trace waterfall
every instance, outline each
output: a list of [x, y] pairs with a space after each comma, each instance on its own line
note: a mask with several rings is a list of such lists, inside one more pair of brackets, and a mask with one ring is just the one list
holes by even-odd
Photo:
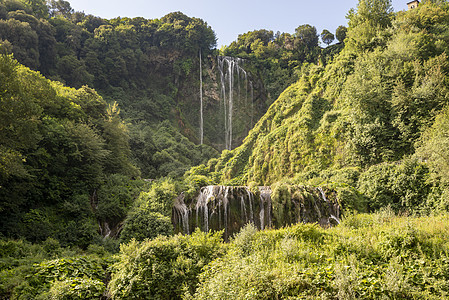
[[[240, 79], [244, 79], [245, 85], [245, 94], [248, 95], [248, 73], [242, 68], [243, 59], [225, 56], [218, 56], [218, 67], [220, 78], [220, 83], [221, 95], [223, 99], [224, 113], [225, 145], [226, 149], [231, 150], [232, 148], [233, 126], [233, 120], [234, 104], [235, 100], [241, 100], [241, 83]], [[237, 98], [234, 98], [234, 93], [236, 94]]]
[[184, 202], [184, 193], [181, 193], [179, 197], [175, 201], [173, 209], [174, 213], [174, 217], [177, 221], [177, 223], [181, 225], [184, 233], [189, 234], [189, 210], [187, 206]]
[[203, 90], [202, 85], [203, 87], [202, 74], [202, 57], [201, 48], [199, 51], [199, 66], [200, 86], [200, 142], [201, 146], [203, 143], [204, 129], [203, 115]]
[[225, 191], [223, 199], [224, 215], [224, 222], [225, 236], [228, 236], [228, 209], [229, 203], [228, 199], [229, 195], [229, 189], [233, 187], [226, 186], [228, 187], [225, 187]]
[[[188, 234], [194, 231], [196, 226], [205, 232], [223, 230], [225, 241], [237, 233], [247, 224], [251, 223], [261, 230], [274, 227], [280, 227], [297, 222], [303, 222], [318, 223], [324, 226], [330, 226], [339, 224], [340, 208], [334, 192], [327, 198], [323, 189], [299, 186], [294, 188], [300, 193], [292, 194], [292, 204], [289, 209], [280, 209], [280, 203], [272, 203], [272, 191], [270, 186], [259, 186], [257, 192], [253, 192], [248, 186], [232, 186], [213, 185], [200, 188], [197, 196], [188, 199], [188, 203], [184, 202], [185, 198], [183, 193], [176, 199], [173, 209], [172, 220], [176, 231]], [[273, 205], [276, 204], [275, 211], [273, 213]], [[194, 217], [188, 217], [196, 215], [196, 223]], [[300, 195], [310, 195], [305, 197]]]
[[209, 231], [209, 213], [208, 202], [211, 200], [215, 200], [214, 195], [214, 186], [208, 186], [201, 189], [200, 193], [197, 198], [196, 207], [196, 219], [197, 223], [195, 224], [199, 225], [200, 223], [199, 214], [204, 214], [202, 216], [204, 224], [204, 226], [203, 230], [207, 232]]
[[321, 195], [322, 199], [326, 202], [328, 202], [324, 192], [322, 188], [320, 187], [318, 187], [318, 189]]
[[100, 234], [105, 238], [110, 237], [112, 232], [108, 223], [109, 222], [103, 222], [99, 224], [99, 226]]
[[254, 199], [253, 195], [249, 189], [247, 191], [249, 204], [250, 210], [250, 222], [253, 223], [254, 223], [254, 219], [253, 215], [254, 217], [253, 208], [253, 197]]
[[340, 220], [336, 217], [334, 215], [330, 215], [330, 217], [329, 218], [334, 220], [338, 223], [336, 224], [340, 224]]
[[260, 211], [259, 215], [260, 221], [260, 229], [262, 230], [264, 229], [265, 221], [264, 223], [265, 219], [265, 211], [263, 199], [261, 196], [260, 201]]
[[240, 196], [241, 209], [242, 219], [243, 221], [244, 219], [246, 224], [248, 222], [248, 218], [246, 208], [245, 199], [244, 201], [244, 196]]
[[[330, 211], [332, 211], [332, 205], [328, 200], [322, 188], [320, 187], [316, 188], [319, 190], [321, 197], [324, 201], [325, 202], [329, 204]], [[331, 219], [335, 221], [338, 224], [340, 224], [340, 221], [334, 214], [330, 213], [329, 219], [329, 223]], [[337, 216], [339, 213], [339, 209], [337, 209], [336, 212]]]
[[229, 150], [233, 149], [232, 148], [232, 126], [233, 104], [233, 100], [234, 78], [234, 69], [235, 61], [233, 60], [230, 62], [228, 62], [228, 74], [229, 86], [229, 90], [228, 97], [229, 95], [228, 106], [228, 120], [227, 122], [228, 126], [227, 133], [228, 134], [226, 144], [228, 145], [225, 147]]
[[268, 186], [261, 186], [260, 188], [259, 186], [261, 205], [265, 205], [265, 207], [261, 206], [264, 212], [263, 216], [263, 220], [261, 214], [261, 224], [263, 224], [263, 227], [261, 227], [262, 231], [265, 227], [265, 214], [267, 217], [267, 221], [266, 225], [269, 227], [273, 226], [272, 225], [272, 217], [271, 219], [272, 212], [271, 195], [272, 191], [270, 187]]

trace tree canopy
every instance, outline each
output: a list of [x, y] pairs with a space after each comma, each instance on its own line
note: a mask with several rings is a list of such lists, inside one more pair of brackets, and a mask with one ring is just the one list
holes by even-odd
[[329, 31], [325, 29], [324, 29], [321, 34], [320, 36], [323, 42], [329, 46], [334, 40], [335, 38], [334, 34], [333, 34]]

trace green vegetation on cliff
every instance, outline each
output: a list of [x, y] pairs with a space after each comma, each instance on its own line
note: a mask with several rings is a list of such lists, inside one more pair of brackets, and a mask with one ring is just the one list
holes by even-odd
[[[267, 92], [267, 103], [270, 104], [290, 85], [299, 79], [301, 74], [300, 70], [304, 64], [315, 63], [323, 65], [332, 60], [333, 56], [340, 52], [343, 47], [344, 34], [340, 33], [340, 43], [323, 48], [320, 47], [317, 32], [315, 27], [309, 24], [305, 24], [298, 27], [293, 34], [269, 31], [264, 29], [248, 32], [239, 36], [237, 40], [233, 42], [222, 50], [224, 55], [241, 57], [249, 61], [248, 69], [251, 73], [259, 75]], [[340, 25], [340, 31], [344, 31], [345, 27]]]
[[371, 0], [360, 2], [356, 10], [351, 10], [348, 15], [349, 23], [344, 50], [325, 66], [311, 64], [302, 66], [300, 79], [285, 90], [249, 134], [242, 146], [230, 152], [223, 152], [220, 158], [211, 160], [207, 165], [208, 176], [216, 181], [236, 185], [269, 185], [284, 179], [296, 183], [318, 185], [322, 184], [345, 188], [353, 188], [368, 197], [368, 208], [375, 209], [390, 204], [396, 209], [414, 210], [447, 208], [445, 197], [447, 186], [444, 169], [447, 153], [445, 142], [446, 124], [444, 120], [448, 110], [448, 60], [446, 52], [448, 46], [449, 5], [444, 1], [425, 1], [416, 9], [393, 14], [389, 1]]
[[[44, 0], [27, 1], [23, 0], [1, 0], [0, 5], [0, 41], [2, 52], [12, 53], [19, 62], [51, 79], [61, 82], [71, 87], [79, 88], [85, 85], [95, 89], [107, 103], [117, 102], [121, 109], [121, 116], [129, 123], [130, 131], [132, 158], [145, 178], [156, 178], [162, 176], [180, 176], [190, 167], [201, 163], [219, 154], [209, 146], [198, 147], [193, 143], [198, 141], [199, 114], [193, 114], [192, 107], [199, 107], [198, 54], [200, 50], [207, 63], [208, 56], [214, 53], [215, 35], [211, 28], [201, 19], [189, 17], [179, 12], [171, 13], [159, 19], [149, 20], [142, 18], [119, 18], [108, 20], [74, 11], [70, 6], [69, 2], [60, 0], [49, 2], [48, 7]], [[218, 142], [210, 140], [219, 135], [213, 128], [206, 130], [208, 144]], [[169, 144], [184, 145], [185, 148], [176, 147]]]
[[[255, 121], [272, 99], [280, 95], [238, 148], [219, 154], [209, 145], [198, 145], [197, 126], [198, 83], [199, 52], [210, 71], [203, 87], [216, 87], [215, 34], [204, 21], [175, 12], [156, 20], [120, 18], [107, 20], [73, 11], [67, 1], [1, 0], [0, 5], [0, 239], [0, 299], [146, 299], [443, 299], [449, 297], [448, 256], [449, 134], [449, 65], [446, 51], [449, 45], [449, 5], [445, 0], [422, 1], [417, 9], [394, 13], [389, 0], [360, 0], [357, 8], [348, 12], [349, 28], [340, 27], [336, 34], [339, 44], [320, 49], [316, 29], [310, 25], [300, 25], [294, 34], [274, 34], [264, 29], [243, 34], [221, 54], [243, 58], [260, 96], [255, 103]], [[201, 187], [213, 184], [246, 185], [241, 191], [258, 190], [259, 185], [271, 185], [268, 213], [273, 213], [273, 224], [293, 224], [287, 228], [258, 230], [249, 224], [225, 244], [220, 233], [194, 231], [193, 235], [174, 235], [170, 218], [175, 200], [194, 198]], [[299, 208], [308, 200], [325, 193], [332, 196], [320, 205], [330, 206], [337, 200], [345, 210], [339, 226], [325, 229], [313, 224], [297, 224]], [[212, 89], [205, 88], [205, 143], [222, 149], [221, 120], [210, 118], [220, 103]], [[242, 109], [243, 116], [235, 123], [244, 125], [250, 114]], [[327, 44], [333, 37], [324, 30], [321, 37]], [[232, 195], [240, 207], [245, 207], [244, 198]], [[242, 216], [225, 207], [224, 215]], [[204, 212], [208, 223], [207, 198]]]
[[[173, 12], [159, 19], [127, 18], [104, 19], [73, 10], [69, 2], [61, 0], [48, 1], [40, 0], [1, 0], [0, 5], [0, 41], [2, 52], [12, 53], [19, 62], [51, 79], [76, 88], [86, 85], [94, 89], [109, 103], [118, 102], [122, 116], [129, 126], [132, 158], [144, 178], [157, 178], [162, 176], [179, 177], [189, 168], [218, 156], [217, 150], [225, 149], [225, 110], [222, 105], [216, 59], [217, 52], [215, 34], [208, 24], [201, 19], [189, 17], [180, 12]], [[310, 25], [300, 25], [294, 34], [280, 33], [273, 35], [272, 31], [263, 30], [245, 33], [220, 54], [244, 58], [252, 88], [246, 91], [245, 104], [237, 103], [234, 112], [233, 145], [239, 145], [254, 124], [284, 89], [298, 78], [297, 69], [305, 62], [327, 61], [343, 47], [342, 43], [323, 49], [319, 48], [316, 28]], [[199, 55], [201, 51], [202, 56], [203, 82], [204, 145], [200, 146]], [[247, 103], [250, 96], [254, 96], [253, 103]]]
[[126, 126], [120, 118], [116, 104], [109, 105], [93, 90], [85, 86], [78, 89], [68, 88], [59, 83], [48, 80], [38, 73], [23, 66], [9, 56], [0, 55], [0, 115], [0, 188], [1, 234], [10, 237], [24, 237], [31, 241], [41, 241], [50, 236], [59, 239], [65, 243], [86, 246], [91, 243], [96, 233], [96, 224], [93, 213], [96, 203], [95, 191], [114, 173], [129, 177], [138, 175], [138, 170], [131, 162]]

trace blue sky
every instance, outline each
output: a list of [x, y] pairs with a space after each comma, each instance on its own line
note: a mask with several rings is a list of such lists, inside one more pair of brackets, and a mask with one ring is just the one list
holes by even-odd
[[[218, 47], [229, 44], [237, 39], [238, 35], [252, 30], [263, 29], [284, 32], [293, 33], [296, 27], [303, 24], [309, 24], [315, 26], [319, 34], [323, 29], [327, 29], [334, 33], [336, 28], [340, 25], [346, 25], [347, 21], [345, 17], [350, 8], [355, 8], [359, 0], [308, 0], [278, 0], [274, 1], [262, 0], [256, 1], [240, 0], [219, 1], [203, 0], [80, 0], [68, 0], [75, 10], [109, 19], [119, 16], [124, 17], [143, 17], [149, 19], [160, 18], [170, 12], [180, 11], [191, 17], [199, 17], [208, 23], [216, 33], [218, 40]], [[406, 3], [411, 0], [392, 0], [393, 6], [395, 11], [407, 9]]]

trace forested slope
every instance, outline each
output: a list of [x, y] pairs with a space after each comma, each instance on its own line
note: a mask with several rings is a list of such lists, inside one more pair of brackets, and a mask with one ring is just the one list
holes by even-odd
[[[422, 1], [417, 9], [393, 13], [390, 0], [360, 0], [357, 8], [348, 12], [349, 28], [344, 42], [325, 49], [316, 48], [316, 34], [311, 26], [299, 26], [294, 36], [261, 30], [242, 34], [236, 42], [222, 50], [224, 54], [241, 56], [251, 62], [249, 69], [263, 68], [261, 82], [271, 97], [293, 82], [270, 107], [240, 147], [200, 164], [216, 152], [209, 147], [194, 144], [180, 128], [189, 128], [182, 115], [188, 102], [176, 102], [190, 89], [178, 89], [181, 85], [198, 87], [186, 77], [195, 64], [186, 58], [197, 57], [199, 43], [187, 48], [183, 55], [174, 50], [186, 40], [189, 25], [207, 30], [200, 40], [209, 40], [211, 31], [203, 22], [175, 12], [159, 20], [126, 19], [106, 20], [73, 12], [66, 1], [51, 1], [50, 11], [42, 1], [5, 0], [0, 5], [0, 22], [2, 38], [1, 49], [50, 77], [78, 87], [72, 88], [48, 79], [18, 62], [10, 55], [0, 54], [0, 298], [9, 299], [146, 299], [446, 299], [449, 293], [448, 259], [449, 131], [448, 81], [449, 5], [446, 1]], [[343, 209], [342, 219], [334, 217], [339, 226], [324, 229], [316, 224], [295, 224], [281, 228], [256, 229], [253, 221], [224, 243], [223, 231], [173, 235], [172, 210], [179, 200], [197, 197], [201, 187], [214, 184], [235, 185], [253, 201], [261, 185], [270, 185], [268, 213], [288, 215], [314, 194], [322, 195], [324, 206], [331, 206], [336, 198]], [[135, 46], [145, 42], [149, 53], [137, 57], [151, 68], [141, 84], [124, 71], [140, 52]], [[224, 204], [230, 196], [243, 211], [245, 198], [228, 192], [234, 188], [219, 186], [221, 199], [203, 197], [207, 223], [207, 201]], [[216, 215], [245, 217], [224, 205], [224, 211], [211, 211]], [[170, 175], [158, 180], [139, 180], [139, 166], [145, 176]], [[131, 126], [122, 120], [115, 98], [122, 103]], [[89, 78], [94, 86], [99, 85], [98, 92], [82, 84]], [[190, 215], [198, 223], [200, 203]], [[306, 44], [305, 33], [312, 33], [311, 45]], [[136, 154], [150, 159], [136, 162]], [[179, 177], [192, 163], [197, 165]], [[88, 55], [82, 49], [97, 49]], [[121, 78], [114, 77], [117, 65]], [[291, 217], [285, 224], [299, 222]]]
[[[217, 150], [225, 149], [226, 110], [223, 106], [217, 60], [217, 54], [243, 58], [247, 76], [246, 92], [241, 86], [245, 99], [238, 103], [237, 91], [234, 91], [236, 101], [233, 111], [233, 145], [240, 145], [250, 129], [266, 111], [268, 107], [286, 87], [297, 79], [302, 64], [308, 62], [327, 61], [343, 47], [341, 43], [324, 49], [320, 48], [316, 28], [308, 24], [299, 26], [294, 34], [276, 33], [266, 30], [258, 30], [243, 34], [220, 54], [216, 48], [216, 39], [212, 28], [203, 20], [187, 16], [180, 12], [174, 12], [158, 19], [149, 20], [141, 17], [105, 19], [73, 10], [68, 1], [54, 0], [47, 3], [43, 0], [1, 0], [0, 5], [0, 41], [3, 52], [12, 53], [19, 62], [32, 69], [40, 71], [46, 77], [76, 88], [86, 85], [94, 89], [109, 103], [118, 102], [121, 109], [121, 115], [129, 124], [132, 157], [146, 179], [164, 176], [179, 177], [190, 167], [204, 162], [219, 155]], [[201, 139], [200, 126], [200, 52], [202, 57], [204, 145], [199, 146]]]
[[[79, 88], [85, 85], [95, 89], [108, 103], [118, 102], [121, 109], [121, 115], [129, 124], [132, 149], [132, 158], [146, 178], [154, 178], [162, 176], [180, 176], [187, 168], [217, 155], [217, 151], [207, 146], [197, 147], [199, 127], [199, 70], [198, 55], [201, 50], [206, 65], [209, 60], [208, 56], [214, 53], [215, 35], [211, 28], [202, 20], [188, 17], [180, 12], [172, 13], [160, 19], [150, 20], [142, 18], [119, 18], [108, 20], [74, 11], [67, 1], [34, 1], [2, 0], [0, 4], [0, 36], [3, 52], [12, 53], [19, 62], [32, 69], [37, 70], [50, 79], [59, 81], [71, 87]], [[208, 137], [220, 136], [211, 127], [206, 132]]]
[[348, 14], [349, 26], [344, 49], [327, 66], [313, 65], [303, 67], [300, 79], [284, 91], [247, 137], [242, 146], [230, 152], [224, 151], [219, 159], [212, 159], [204, 169], [197, 169], [197, 174], [207, 174], [217, 182], [239, 185], [267, 185], [286, 180], [291, 183], [334, 186], [345, 192], [364, 194], [369, 202], [365, 209], [375, 209], [389, 204], [398, 209], [418, 209], [448, 208], [445, 200], [447, 155], [446, 142], [448, 103], [448, 61], [446, 52], [448, 45], [449, 6], [445, 1], [425, 1], [417, 9], [393, 13], [389, 1], [361, 1], [358, 7]]
[[[162, 177], [181, 178], [189, 167], [203, 163], [216, 155], [223, 146], [225, 115], [220, 86], [214, 31], [203, 20], [189, 17], [179, 12], [171, 13], [159, 19], [129, 18], [104, 19], [73, 10], [68, 1], [18, 0], [1, 0], [0, 5], [0, 26], [1, 74], [5, 89], [0, 97], [4, 124], [0, 129], [2, 135], [0, 196], [2, 204], [2, 233], [8, 237], [21, 237], [34, 241], [42, 241], [51, 236], [64, 243], [85, 246], [100, 236], [116, 237], [144, 182], [133, 179], [152, 178], [146, 182]], [[243, 34], [220, 54], [241, 57], [240, 61], [247, 70], [234, 91], [221, 90], [236, 99], [233, 114], [234, 134], [233, 145], [239, 144], [253, 124], [266, 110], [267, 106], [300, 71], [301, 66], [320, 60], [327, 61], [343, 44], [321, 50], [315, 27], [301, 24], [293, 35], [260, 30]], [[199, 56], [201, 52], [203, 65], [204, 119], [204, 145], [199, 145]], [[185, 187], [193, 190], [205, 181], [193, 181], [176, 185], [176, 193]], [[159, 214], [165, 227], [171, 209], [169, 204]], [[145, 215], [140, 212], [131, 216]]]
[[[0, 55], [0, 62], [0, 163], [0, 177], [1, 229], [2, 235], [13, 237], [23, 236], [32, 241], [40, 241], [50, 237], [58, 238], [65, 243], [83, 245], [88, 245], [97, 234], [97, 223], [94, 215], [98, 198], [95, 191], [111, 176], [123, 176], [122, 180], [139, 175], [139, 171], [130, 161], [129, 139], [126, 127], [119, 115], [119, 110], [116, 104], [109, 105], [93, 90], [87, 87], [76, 89], [66, 87], [59, 83], [51, 81], [21, 65], [10, 56]], [[121, 203], [125, 207], [131, 203]]]

